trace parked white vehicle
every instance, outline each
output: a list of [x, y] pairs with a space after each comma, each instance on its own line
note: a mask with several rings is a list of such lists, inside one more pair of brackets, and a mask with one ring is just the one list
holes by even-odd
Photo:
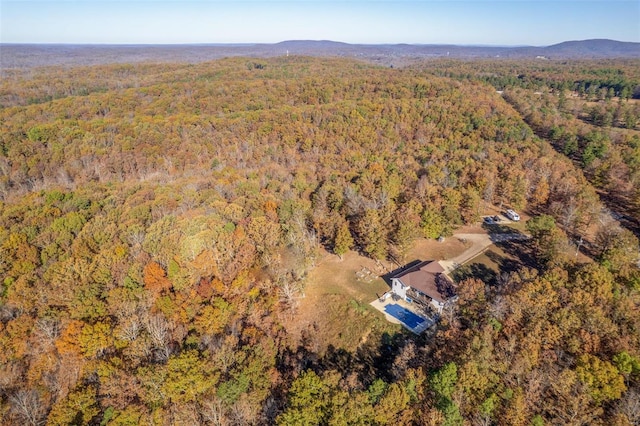
[[520, 216], [513, 210], [512, 209], [508, 209], [507, 211], [506, 209], [506, 216], [511, 220], [515, 221], [519, 221], [520, 220]]

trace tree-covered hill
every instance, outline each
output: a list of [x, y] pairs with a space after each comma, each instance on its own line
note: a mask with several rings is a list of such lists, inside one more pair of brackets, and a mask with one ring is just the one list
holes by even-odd
[[384, 66], [401, 66], [427, 59], [442, 58], [476, 59], [481, 58], [508, 58], [524, 60], [542, 57], [562, 60], [573, 59], [640, 58], [640, 43], [601, 39], [570, 41], [548, 46], [493, 46], [438, 44], [354, 44], [325, 40], [291, 40], [270, 44], [261, 43], [231, 44], [130, 45], [82, 44], [0, 44], [0, 72], [9, 69], [25, 69], [49, 66], [70, 67], [119, 63], [123, 64], [158, 63], [200, 63], [232, 57], [271, 58], [292, 55], [331, 58], [337, 57], [355, 58]]
[[540, 137], [549, 141], [557, 151], [572, 159], [577, 167], [583, 170], [593, 186], [597, 188], [609, 207], [626, 226], [640, 236], [640, 114], [640, 64], [637, 60], [555, 62], [539, 61], [521, 62], [509, 61], [498, 63], [485, 62], [463, 63], [455, 60], [421, 64], [421, 68], [436, 74], [463, 80], [483, 81], [492, 85], [503, 93], [505, 98]]
[[[431, 71], [381, 68], [347, 60], [286, 57], [270, 59], [237, 58], [193, 65], [123, 65], [15, 71], [1, 83], [0, 125], [0, 423], [7, 424], [472, 424], [634, 424], [640, 375], [637, 240], [612, 222], [604, 222], [599, 196], [574, 163], [537, 136], [511, 105], [484, 82], [435, 77]], [[536, 264], [502, 277], [496, 286], [474, 279], [460, 283], [460, 307], [445, 318], [432, 340], [403, 334], [371, 336], [355, 353], [339, 348], [320, 357], [305, 340], [293, 341], [284, 328], [321, 245], [339, 255], [352, 248], [375, 259], [401, 258], [415, 238], [449, 235], [459, 226], [477, 222], [484, 204], [509, 206], [541, 215], [529, 225]], [[568, 225], [564, 221], [567, 205], [572, 206], [572, 226], [592, 229], [593, 263], [578, 264], [566, 254]]]

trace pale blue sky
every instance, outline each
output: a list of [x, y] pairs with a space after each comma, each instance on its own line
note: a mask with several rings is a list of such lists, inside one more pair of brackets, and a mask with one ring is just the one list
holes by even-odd
[[477, 0], [430, 0], [416, 1], [388, 0], [343, 0], [333, 1], [313, 0], [283, 1], [261, 0], [248, 1], [210, 0], [159, 1], [91, 0], [0, 0], [0, 43], [270, 43], [296, 39], [331, 40], [352, 43], [430, 43], [513, 45], [548, 45], [564, 41], [603, 38], [640, 42], [640, 0], [605, 1], [573, 0], [508, 0], [499, 1]]

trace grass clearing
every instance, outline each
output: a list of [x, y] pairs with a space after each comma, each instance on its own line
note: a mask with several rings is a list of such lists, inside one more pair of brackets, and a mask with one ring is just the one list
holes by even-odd
[[[352, 252], [347, 253], [343, 260], [323, 250], [320, 262], [306, 279], [305, 296], [300, 302], [297, 312], [286, 323], [286, 328], [293, 338], [293, 342], [298, 342], [304, 331], [311, 329], [320, 355], [330, 346], [353, 351], [371, 335], [378, 335], [386, 332], [392, 334], [403, 332], [401, 326], [389, 323], [382, 314], [368, 304], [376, 298], [390, 289], [380, 276], [388, 271], [376, 265], [376, 262]], [[356, 273], [364, 269], [371, 271], [370, 282], [358, 279]], [[391, 265], [384, 264], [388, 269]]]
[[[413, 246], [408, 252], [404, 259], [407, 263], [413, 260], [446, 260], [454, 257], [462, 253], [468, 248], [469, 244], [463, 242], [454, 236], [446, 238], [442, 243], [432, 239], [419, 238], [415, 241]], [[460, 233], [475, 233], [471, 231], [479, 231], [476, 233], [481, 233], [485, 232], [481, 228], [475, 227], [466, 227], [455, 232]]]

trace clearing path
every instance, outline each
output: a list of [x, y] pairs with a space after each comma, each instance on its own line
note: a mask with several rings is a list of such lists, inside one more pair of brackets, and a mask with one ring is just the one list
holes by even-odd
[[446, 270], [444, 271], [448, 273], [454, 270], [483, 252], [493, 244], [506, 241], [525, 240], [531, 237], [518, 233], [507, 233], [503, 234], [457, 234], [453, 237], [471, 244], [471, 246], [459, 255], [447, 260], [443, 260], [439, 261], [440, 265]]

